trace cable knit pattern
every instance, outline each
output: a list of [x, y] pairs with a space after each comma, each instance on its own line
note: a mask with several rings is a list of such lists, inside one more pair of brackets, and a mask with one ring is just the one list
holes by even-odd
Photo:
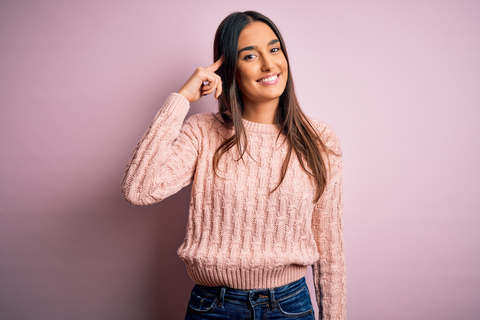
[[317, 300], [323, 319], [346, 319], [346, 277], [344, 253], [342, 219], [342, 159], [339, 141], [333, 130], [321, 121], [311, 120], [321, 134], [324, 141], [337, 155], [330, 155], [330, 174], [326, 190], [317, 203], [313, 203], [316, 190], [311, 180], [301, 167], [296, 157], [292, 156], [285, 179], [277, 190], [271, 192], [278, 184], [287, 148], [281, 137], [277, 140], [278, 130], [275, 125], [261, 124], [243, 120], [248, 140], [247, 152], [241, 161], [235, 147], [222, 156], [216, 176], [212, 168], [213, 154], [223, 140], [233, 134], [233, 130], [224, 127], [214, 114], [197, 114], [183, 122], [189, 108], [189, 101], [179, 94], [173, 93], [168, 98], [154, 119], [151, 125], [136, 147], [126, 169], [122, 182], [122, 192], [127, 201], [136, 205], [145, 205], [159, 202], [193, 182], [189, 215], [185, 238], [177, 253], [185, 263], [189, 274], [196, 283], [209, 286], [226, 286], [238, 289], [254, 289], [278, 287], [297, 280], [305, 275], [307, 266], [312, 265]]

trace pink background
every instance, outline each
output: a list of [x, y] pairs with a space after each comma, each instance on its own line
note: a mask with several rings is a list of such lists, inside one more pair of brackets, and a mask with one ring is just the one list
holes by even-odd
[[[184, 235], [189, 197], [188, 188], [159, 204], [147, 207], [132, 207], [121, 198], [119, 183], [132, 149], [169, 93], [178, 90], [197, 66], [211, 65], [213, 36], [219, 22], [232, 11], [255, 9], [274, 19], [282, 31], [288, 47], [299, 99], [306, 113], [333, 126], [341, 138], [345, 155], [345, 212], [344, 216], [348, 277], [348, 316], [354, 320], [441, 319], [480, 319], [480, 193], [480, 2], [476, 1], [245, 1], [120, 1], [116, 0], [51, 1], [0, 1], [0, 320], [158, 319], [183, 319], [192, 283], [176, 253]], [[192, 105], [191, 113], [215, 111], [214, 100], [207, 97]]]

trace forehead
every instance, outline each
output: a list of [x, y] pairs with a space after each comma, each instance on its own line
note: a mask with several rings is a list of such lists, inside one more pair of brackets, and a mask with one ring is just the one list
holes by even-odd
[[238, 49], [248, 46], [258, 46], [267, 45], [271, 40], [278, 39], [274, 32], [268, 25], [263, 22], [255, 21], [244, 28], [241, 32], [239, 36], [238, 43]]

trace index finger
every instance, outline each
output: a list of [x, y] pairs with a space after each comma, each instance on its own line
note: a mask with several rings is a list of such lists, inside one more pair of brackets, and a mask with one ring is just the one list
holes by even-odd
[[205, 70], [213, 72], [217, 70], [221, 66], [224, 61], [224, 56], [222, 55], [216, 62], [209, 66], [205, 68]]

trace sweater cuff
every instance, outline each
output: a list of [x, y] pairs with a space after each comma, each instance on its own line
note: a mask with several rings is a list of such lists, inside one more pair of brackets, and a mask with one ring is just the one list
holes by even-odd
[[169, 124], [171, 121], [176, 122], [183, 122], [190, 108], [190, 104], [188, 100], [182, 95], [177, 93], [171, 93], [168, 97], [164, 103], [162, 108], [159, 111], [156, 118], [160, 117], [163, 118], [163, 121], [167, 121]]

